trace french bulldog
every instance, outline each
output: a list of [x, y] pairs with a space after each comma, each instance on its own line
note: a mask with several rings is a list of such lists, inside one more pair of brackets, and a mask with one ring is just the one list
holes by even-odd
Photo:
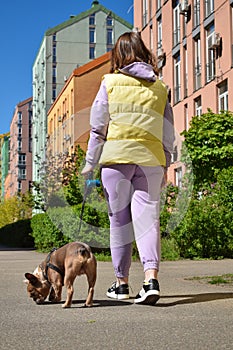
[[81, 242], [71, 242], [57, 249], [55, 248], [50, 252], [45, 260], [37, 267], [33, 273], [25, 273], [28, 295], [38, 304], [43, 304], [49, 294], [49, 301], [54, 302], [60, 302], [61, 300], [62, 289], [63, 285], [66, 287], [67, 293], [66, 300], [62, 307], [65, 308], [71, 307], [73, 294], [74, 290], [73, 285], [75, 278], [80, 275], [86, 274], [88, 282], [88, 295], [84, 306], [92, 306], [93, 302], [94, 286], [95, 286], [97, 271], [97, 264], [96, 259], [88, 245]]

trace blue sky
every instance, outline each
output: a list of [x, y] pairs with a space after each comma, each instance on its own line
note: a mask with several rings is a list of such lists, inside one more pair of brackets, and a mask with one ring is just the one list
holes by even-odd
[[[93, 0], [70, 0], [66, 1], [62, 0], [42, 0], [33, 2], [28, 0], [10, 0], [2, 2], [0, 16], [0, 30], [1, 34], [0, 55], [1, 78], [0, 91], [0, 134], [10, 131], [10, 125], [13, 115], [15, 107], [18, 103], [32, 96], [32, 66], [44, 35], [45, 31], [69, 19], [70, 15], [76, 15], [90, 8]], [[119, 0], [115, 1], [105, 0], [98, 0], [104, 6], [132, 24], [133, 24], [133, 0]]]

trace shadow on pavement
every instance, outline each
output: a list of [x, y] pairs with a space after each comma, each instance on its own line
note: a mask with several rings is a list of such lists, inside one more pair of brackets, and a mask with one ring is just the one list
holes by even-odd
[[217, 292], [219, 293], [204, 293], [200, 294], [180, 295], [175, 295], [163, 296], [159, 299], [169, 299], [173, 298], [180, 299], [172, 302], [160, 302], [155, 305], [157, 307], [169, 307], [178, 305], [189, 304], [199, 303], [212, 301], [224, 299], [228, 299], [233, 298], [233, 293], [225, 292], [221, 293]]
[[[132, 305], [132, 302], [126, 301], [114, 300], [110, 299], [104, 300], [96, 300], [96, 298], [93, 302], [93, 306], [91, 308], [101, 307], [105, 307], [120, 306], [120, 305], [124, 306], [128, 305]], [[74, 300], [73, 299], [71, 308], [90, 308], [83, 305], [85, 304], [85, 300]], [[55, 303], [48, 301], [46, 301], [42, 304], [38, 304], [38, 307], [48, 306], [61, 305], [65, 302], [65, 300], [60, 302]]]
[[13, 247], [0, 245], [0, 251], [36, 251], [35, 248], [21, 247]]

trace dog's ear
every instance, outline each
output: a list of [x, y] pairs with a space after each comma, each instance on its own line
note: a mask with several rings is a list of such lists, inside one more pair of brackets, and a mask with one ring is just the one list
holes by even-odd
[[34, 275], [30, 273], [25, 273], [25, 276], [28, 281], [33, 285], [36, 285], [38, 281], [38, 278]]

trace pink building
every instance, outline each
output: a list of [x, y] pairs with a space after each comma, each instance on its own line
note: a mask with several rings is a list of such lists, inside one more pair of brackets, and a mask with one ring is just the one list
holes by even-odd
[[134, 26], [141, 34], [143, 39], [147, 45], [157, 56], [160, 78], [164, 80], [171, 92], [171, 103], [173, 107], [176, 132], [176, 147], [173, 156], [173, 163], [169, 170], [169, 179], [175, 184], [179, 185], [184, 171], [183, 166], [179, 160], [182, 140], [180, 133], [189, 127], [189, 123], [193, 116], [206, 113], [209, 107], [215, 113], [219, 113], [223, 110], [233, 111], [233, 0], [226, 1], [222, 0], [151, 0], [134, 0]]
[[5, 198], [10, 197], [18, 193], [25, 193], [31, 188], [32, 176], [32, 107], [32, 97], [21, 102], [16, 106], [10, 127], [10, 158], [9, 162], [10, 166], [8, 174], [5, 181]]

